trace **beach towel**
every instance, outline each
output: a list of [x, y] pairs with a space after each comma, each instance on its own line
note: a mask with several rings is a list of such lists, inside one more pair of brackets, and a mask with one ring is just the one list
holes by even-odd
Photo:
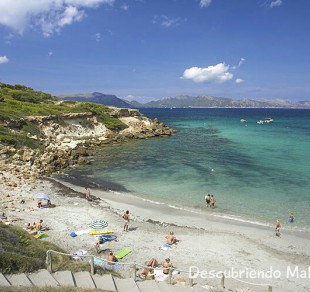
[[111, 270], [116, 272], [117, 271], [121, 268], [121, 264], [117, 262], [113, 265], [109, 265], [106, 260], [96, 257], [94, 257], [94, 265], [97, 266], [98, 266], [104, 269]]
[[113, 231], [108, 229], [106, 230], [92, 230], [92, 228], [89, 232], [90, 235], [95, 235], [106, 234], [113, 233]]
[[165, 251], [170, 249], [171, 247], [172, 246], [168, 244], [164, 244], [158, 249], [163, 250]]
[[78, 236], [84, 234], [89, 234], [90, 230], [91, 229], [86, 229], [84, 230], [80, 230], [75, 232], [76, 235]]
[[154, 277], [155, 281], [165, 281], [167, 279], [168, 275], [163, 273], [163, 270], [155, 270], [154, 273]]
[[87, 254], [87, 251], [82, 249], [79, 250], [73, 254], [75, 256], [71, 257], [76, 260], [80, 260], [81, 258], [80, 256]]
[[122, 250], [118, 252], [115, 256], [117, 259], [121, 259], [123, 258], [130, 253], [131, 253], [131, 250], [125, 248], [125, 249]]
[[95, 236], [99, 239], [102, 239], [104, 241], [111, 241], [116, 240], [117, 237], [114, 235], [108, 234], [104, 234], [106, 235], [99, 235]]
[[48, 237], [48, 235], [46, 233], [42, 232], [37, 234], [36, 234], [33, 236], [37, 239], [40, 239]]

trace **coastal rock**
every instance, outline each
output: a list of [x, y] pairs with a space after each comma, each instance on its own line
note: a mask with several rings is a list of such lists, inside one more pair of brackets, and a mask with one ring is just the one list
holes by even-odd
[[[30, 116], [17, 120], [13, 120], [5, 121], [5, 125], [10, 131], [14, 132], [20, 131], [23, 126], [30, 122], [41, 133], [40, 136], [36, 134], [27, 133], [28, 138], [41, 144], [40, 148], [33, 149], [25, 146], [21, 147], [4, 146], [0, 148], [1, 166], [6, 170], [16, 175], [21, 179], [28, 181], [33, 180], [39, 176], [46, 175], [80, 164], [89, 162], [88, 158], [93, 154], [93, 147], [109, 143], [117, 143], [124, 142], [130, 139], [145, 139], [157, 136], [173, 135], [174, 130], [161, 123], [156, 119], [152, 120], [146, 117], [137, 110], [121, 108], [109, 107], [111, 111], [110, 115], [116, 117], [128, 127], [120, 132], [110, 130], [90, 112], [74, 113], [65, 113], [60, 116], [53, 115], [43, 116]], [[10, 182], [10, 187], [16, 187], [16, 183]]]

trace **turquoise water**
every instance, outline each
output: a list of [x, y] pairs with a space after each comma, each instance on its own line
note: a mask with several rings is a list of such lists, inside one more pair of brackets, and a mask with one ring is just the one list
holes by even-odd
[[[135, 141], [117, 145], [109, 145], [97, 153], [94, 163], [83, 168], [82, 172], [92, 181], [102, 185], [109, 183], [122, 186], [133, 194], [150, 200], [163, 202], [178, 207], [191, 207], [204, 212], [212, 212], [216, 214], [271, 224], [277, 219], [288, 222], [290, 211], [295, 214], [294, 228], [309, 229], [310, 223], [310, 110], [258, 109], [144, 109], [140, 111], [150, 118], [156, 118], [177, 130], [176, 136]], [[216, 196], [217, 208], [213, 210], [204, 208], [204, 196], [207, 192]], [[274, 123], [260, 125], [256, 124], [256, 120], [270, 117], [274, 119]], [[248, 123], [240, 123], [240, 118], [247, 119]]]

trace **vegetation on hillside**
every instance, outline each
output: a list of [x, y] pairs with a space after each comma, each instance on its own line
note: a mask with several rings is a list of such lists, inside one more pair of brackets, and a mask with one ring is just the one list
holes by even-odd
[[55, 245], [46, 241], [43, 241], [36, 239], [25, 231], [18, 227], [10, 226], [0, 223], [0, 272], [4, 274], [14, 273], [21, 272], [31, 272], [45, 267], [46, 251], [50, 249], [60, 251], [64, 251]]
[[96, 116], [98, 121], [104, 123], [107, 128], [116, 132], [120, 131], [128, 127], [118, 119], [109, 115], [111, 111], [107, 106], [86, 102], [62, 102], [57, 98], [47, 93], [36, 91], [31, 88], [19, 84], [11, 85], [0, 82], [0, 143], [7, 145], [21, 146], [24, 145], [33, 148], [38, 148], [41, 143], [26, 136], [28, 132], [32, 135], [36, 132], [40, 138], [40, 133], [34, 125], [29, 123], [21, 126], [23, 127], [17, 131], [12, 131], [6, 127], [4, 121], [14, 120], [18, 120], [27, 116], [46, 116], [53, 115], [57, 117], [61, 124], [61, 115], [67, 113], [72, 113], [91, 112]]

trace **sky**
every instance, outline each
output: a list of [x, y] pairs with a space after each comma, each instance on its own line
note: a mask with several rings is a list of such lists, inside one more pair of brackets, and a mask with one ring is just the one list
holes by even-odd
[[0, 0], [0, 82], [12, 84], [21, 84], [56, 95], [89, 92], [101, 92], [107, 94], [114, 94], [121, 98], [143, 102], [182, 95], [198, 96], [207, 95], [237, 99], [284, 99], [294, 101], [310, 100], [310, 75], [309, 71], [310, 59], [310, 0], [43, 0]]

